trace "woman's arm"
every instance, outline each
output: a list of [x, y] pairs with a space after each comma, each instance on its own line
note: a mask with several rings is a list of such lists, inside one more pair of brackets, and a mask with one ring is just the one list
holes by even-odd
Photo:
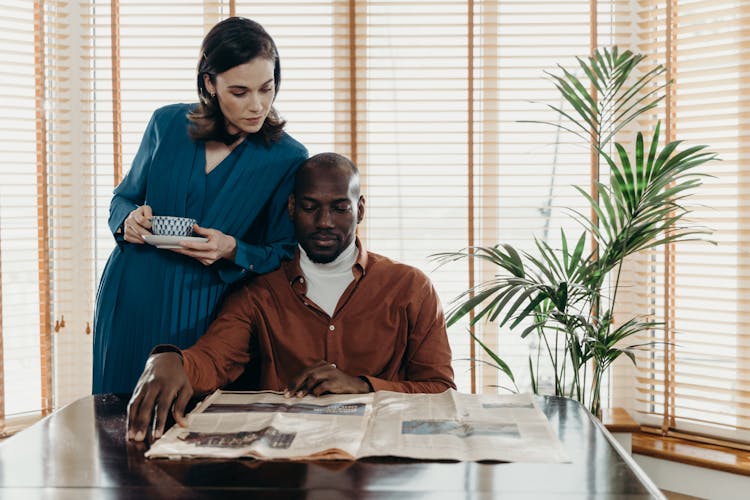
[[123, 223], [130, 213], [144, 203], [146, 192], [148, 175], [156, 146], [156, 136], [155, 113], [149, 121], [131, 167], [127, 174], [116, 188], [110, 205], [109, 226], [118, 244], [122, 244], [124, 240], [122, 229]]
[[228, 283], [234, 282], [250, 273], [263, 274], [277, 269], [283, 259], [289, 259], [293, 256], [296, 245], [296, 239], [294, 235], [294, 228], [287, 211], [288, 198], [294, 188], [294, 177], [297, 169], [307, 157], [300, 157], [295, 161], [295, 165], [291, 168], [274, 193], [264, 213], [251, 228], [243, 239], [236, 239], [236, 246], [234, 262], [223, 261], [216, 267], [222, 280]]

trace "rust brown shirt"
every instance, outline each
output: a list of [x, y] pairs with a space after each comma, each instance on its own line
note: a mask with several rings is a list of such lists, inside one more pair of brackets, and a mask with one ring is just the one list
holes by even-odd
[[260, 389], [282, 390], [305, 369], [321, 360], [336, 364], [338, 368], [349, 375], [366, 377], [373, 389], [415, 393], [433, 393], [455, 388], [450, 351], [443, 312], [437, 294], [427, 276], [418, 269], [367, 251], [358, 239], [359, 257], [353, 268], [354, 280], [340, 297], [332, 318], [305, 297], [305, 280], [299, 266], [299, 253], [293, 261], [284, 262], [278, 270], [262, 276], [228, 297], [218, 317], [194, 346], [182, 352], [188, 377], [196, 392], [208, 392], [232, 382], [242, 373], [248, 363], [259, 363]]

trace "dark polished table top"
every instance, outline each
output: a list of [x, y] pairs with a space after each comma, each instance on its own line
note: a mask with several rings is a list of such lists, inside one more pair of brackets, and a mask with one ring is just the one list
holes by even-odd
[[629, 456], [615, 443], [610, 434], [577, 403], [564, 398], [541, 397], [537, 400], [572, 459], [572, 463], [554, 464], [436, 461], [421, 461], [390, 458], [366, 459], [354, 462], [262, 462], [244, 459], [149, 460], [142, 457], [147, 445], [125, 441], [125, 414], [127, 395], [86, 396], [0, 444], [0, 498], [240, 498], [295, 498], [318, 499], [379, 498], [444, 498], [448, 499], [511, 498], [663, 498], [658, 490]]

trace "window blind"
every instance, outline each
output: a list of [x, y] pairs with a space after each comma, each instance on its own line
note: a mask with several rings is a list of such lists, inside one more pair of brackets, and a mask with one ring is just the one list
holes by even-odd
[[[750, 8], [739, 1], [693, 1], [674, 2], [669, 8], [665, 2], [640, 2], [644, 18], [643, 45], [658, 55], [672, 54], [673, 72], [672, 117], [675, 137], [691, 145], [708, 144], [723, 160], [709, 164], [705, 170], [711, 175], [687, 202], [695, 211], [689, 222], [713, 230], [711, 238], [717, 246], [688, 241], [674, 246], [669, 267], [664, 264], [665, 255], [659, 252], [648, 257], [649, 266], [642, 270], [650, 286], [642, 289], [639, 298], [642, 306], [648, 304], [654, 315], [667, 323], [666, 332], [654, 331], [650, 339], [667, 344], [659, 345], [639, 355], [636, 406], [641, 420], [665, 431], [689, 432], [746, 442], [750, 440], [750, 372], [748, 368], [748, 322], [744, 313], [747, 264], [747, 248], [743, 212], [746, 198], [744, 172], [749, 169], [744, 154], [747, 130], [743, 120], [748, 97], [744, 62], [748, 56]], [[670, 289], [667, 305], [660, 289]], [[669, 22], [673, 26], [669, 37], [665, 29]], [[665, 276], [664, 269], [671, 270], [673, 274]]]
[[35, 74], [35, 3], [17, 0], [6, 3], [0, 17], [0, 38], [4, 56], [0, 60], [0, 72], [4, 82], [14, 82], [0, 87], [0, 95], [4, 103], [4, 111], [0, 116], [0, 146], [4, 160], [0, 172], [0, 262], [2, 302], [0, 313], [2, 329], [2, 382], [3, 418], [39, 409], [41, 399], [40, 366], [40, 316], [38, 263], [37, 204], [37, 158]]
[[[477, 92], [474, 115], [476, 131], [475, 162], [476, 244], [484, 246], [507, 242], [519, 250], [536, 254], [534, 237], [556, 248], [561, 246], [560, 230], [564, 230], [568, 238], [576, 239], [582, 230], [570, 216], [572, 210], [589, 212], [587, 203], [572, 186], [576, 185], [588, 190], [591, 182], [592, 162], [588, 145], [548, 124], [562, 124], [559, 115], [547, 106], [566, 106], [545, 72], [561, 74], [559, 65], [576, 72], [585, 86], [589, 83], [578, 67], [575, 57], [586, 57], [597, 44], [610, 45], [617, 42], [623, 23], [613, 13], [623, 7], [623, 2], [585, 1], [559, 3], [546, 1], [512, 2], [477, 2], [475, 21]], [[520, 336], [524, 323], [513, 329], [484, 324], [482, 328], [482, 339], [512, 367], [518, 387], [528, 391], [531, 384], [528, 369], [529, 358], [536, 364], [539, 339], [531, 334], [525, 342]], [[481, 390], [492, 390], [492, 386], [513, 386], [497, 369], [480, 367]], [[544, 354], [540, 358], [540, 391], [553, 391], [553, 374]], [[480, 266], [475, 272], [476, 282], [491, 279], [497, 270]]]
[[63, 1], [48, 1], [44, 2], [46, 14], [45, 43], [46, 76], [47, 168], [49, 207], [47, 215], [49, 258], [49, 327], [52, 341], [48, 360], [42, 364], [49, 366], [49, 391], [50, 409], [70, 403], [90, 391], [91, 327], [93, 312], [93, 296], [95, 289], [93, 229], [95, 225], [93, 209], [95, 203], [90, 156], [90, 142], [80, 138], [89, 138], [92, 134], [88, 116], [91, 109], [89, 89], [79, 79], [79, 75], [89, 75], [84, 39], [85, 27], [77, 20], [86, 18], [89, 6]]

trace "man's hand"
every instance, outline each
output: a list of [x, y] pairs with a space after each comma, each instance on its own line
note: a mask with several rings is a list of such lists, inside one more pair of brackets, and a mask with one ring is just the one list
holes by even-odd
[[337, 369], [336, 365], [321, 360], [319, 363], [305, 370], [297, 377], [292, 382], [285, 391], [285, 397], [302, 397], [309, 394], [318, 396], [329, 393], [334, 394], [347, 394], [366, 393], [371, 391], [368, 383], [358, 377], [350, 376]]
[[128, 406], [127, 437], [132, 440], [143, 441], [153, 417], [153, 428], [152, 437], [157, 440], [163, 433], [168, 412], [173, 405], [173, 415], [176, 422], [183, 427], [187, 427], [187, 422], [184, 417], [184, 411], [186, 406], [193, 394], [193, 390], [188, 380], [179, 354], [172, 352], [166, 352], [151, 355], [147, 361], [144, 371], [140, 377]]

